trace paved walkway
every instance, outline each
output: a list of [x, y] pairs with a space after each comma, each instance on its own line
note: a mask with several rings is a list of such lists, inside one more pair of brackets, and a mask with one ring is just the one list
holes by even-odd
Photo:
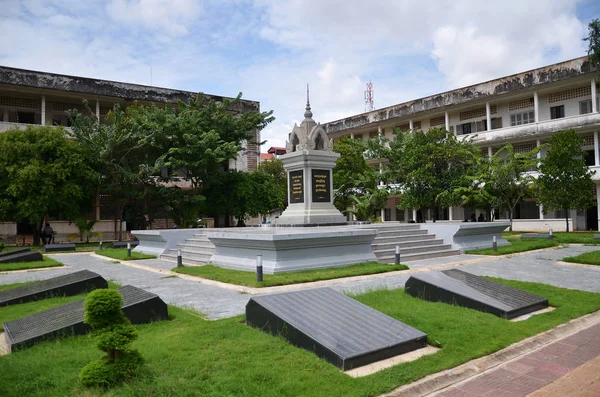
[[[571, 396], [578, 392], [580, 396], [600, 396], [600, 323], [561, 339], [542, 348], [505, 363], [497, 368], [486, 372], [472, 379], [457, 384], [447, 389], [431, 395], [438, 397], [517, 397], [526, 396], [534, 392], [535, 397], [562, 396]], [[571, 378], [560, 379], [565, 375], [581, 381], [575, 383]], [[583, 365], [580, 369], [575, 369]]]
[[[107, 279], [123, 284], [129, 284], [146, 289], [157, 294], [168, 303], [181, 307], [194, 309], [210, 319], [224, 318], [244, 314], [245, 306], [251, 295], [220, 287], [172, 276], [169, 271], [176, 263], [159, 259], [138, 261], [130, 261], [134, 265], [138, 264], [147, 267], [152, 267], [154, 271], [149, 271], [142, 268], [113, 263], [108, 259], [92, 256], [86, 253], [80, 254], [57, 254], [52, 256], [65, 264], [69, 268], [6, 274], [0, 274], [0, 284], [5, 284], [46, 279], [77, 270], [87, 269], [98, 273]], [[553, 249], [516, 255], [504, 258], [469, 255], [461, 255], [408, 262], [412, 270], [420, 272], [438, 268], [459, 267], [463, 270], [477, 274], [517, 280], [540, 282], [567, 288], [596, 292], [600, 292], [600, 267], [585, 267], [558, 263], [562, 258], [597, 249], [589, 246], [572, 246], [567, 248]], [[345, 293], [359, 293], [371, 290], [403, 288], [411, 272], [405, 271], [392, 274], [382, 274], [362, 277], [358, 280], [348, 281], [338, 279], [266, 290], [263, 292], [283, 291], [290, 289], [310, 288], [328, 286]]]

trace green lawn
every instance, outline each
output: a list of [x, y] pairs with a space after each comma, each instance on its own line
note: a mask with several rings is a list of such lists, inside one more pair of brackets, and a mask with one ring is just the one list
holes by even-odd
[[4, 263], [0, 264], [0, 271], [10, 271], [30, 269], [44, 268], [51, 267], [64, 266], [64, 264], [54, 259], [44, 256], [42, 261], [26, 262], [20, 262]]
[[344, 267], [309, 270], [272, 275], [264, 274], [262, 282], [256, 282], [256, 273], [226, 269], [211, 265], [188, 267], [176, 267], [171, 270], [180, 273], [228, 283], [253, 287], [264, 287], [302, 283], [355, 276], [382, 273], [409, 269], [404, 265], [396, 265], [382, 264], [378, 262], [367, 262]]
[[131, 251], [131, 256], [127, 257], [127, 248], [106, 248], [104, 249], [95, 251], [96, 254], [119, 260], [134, 260], [153, 259], [157, 256], [145, 254], [137, 252]]
[[561, 260], [568, 262], [584, 264], [596, 265], [600, 265], [600, 250], [598, 251], [593, 251], [570, 257], [566, 257]]
[[[0, 396], [142, 396], [282, 396], [375, 396], [428, 375], [494, 352], [525, 338], [537, 334], [569, 320], [600, 309], [600, 294], [557, 288], [546, 285], [511, 281], [501, 282], [547, 297], [556, 310], [533, 317], [526, 321], [513, 323], [488, 314], [445, 304], [425, 302], [404, 294], [402, 290], [380, 290], [357, 296], [358, 300], [429, 334], [430, 343], [442, 347], [439, 352], [410, 363], [404, 363], [363, 378], [351, 378], [309, 352], [292, 346], [281, 337], [274, 337], [245, 325], [242, 316], [215, 321], [206, 321], [193, 312], [169, 306], [172, 320], [137, 326], [140, 338], [132, 344], [145, 357], [146, 363], [140, 375], [129, 383], [108, 392], [84, 389], [78, 382], [78, 373], [83, 366], [102, 355], [95, 347], [92, 339], [85, 336], [71, 337], [41, 344], [0, 358]], [[3, 307], [0, 311], [0, 323], [10, 317]]]
[[489, 255], [503, 255], [527, 251], [551, 247], [561, 245], [556, 240], [542, 239], [529, 239], [523, 240], [518, 237], [505, 237], [506, 240], [512, 244], [510, 245], [498, 247], [496, 252], [491, 248], [472, 250], [468, 250], [464, 253], [468, 254]]

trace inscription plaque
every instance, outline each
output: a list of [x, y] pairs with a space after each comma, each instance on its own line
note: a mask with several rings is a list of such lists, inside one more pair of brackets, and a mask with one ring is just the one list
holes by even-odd
[[304, 203], [304, 185], [303, 170], [299, 170], [295, 171], [289, 171], [289, 190], [290, 204], [297, 203]]
[[330, 170], [322, 170], [312, 169], [312, 202], [331, 202], [330, 179]]

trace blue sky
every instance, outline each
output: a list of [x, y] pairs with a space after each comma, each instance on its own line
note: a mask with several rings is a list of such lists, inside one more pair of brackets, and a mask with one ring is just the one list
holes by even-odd
[[581, 39], [586, 36], [589, 20], [600, 17], [600, 2], [596, 0], [508, 0], [492, 3], [479, 0], [432, 0], [428, 1], [376, 0], [365, 1], [347, 0], [61, 0], [0, 0], [0, 65], [144, 84], [152, 85], [230, 96], [242, 92], [244, 98], [260, 101], [262, 110], [274, 110], [276, 121], [263, 131], [264, 151], [270, 146], [283, 146], [294, 123], [301, 120], [304, 112], [305, 84], [310, 83], [314, 119], [325, 122], [363, 112], [365, 83], [373, 81], [376, 109], [385, 106], [584, 55], [587, 49]]

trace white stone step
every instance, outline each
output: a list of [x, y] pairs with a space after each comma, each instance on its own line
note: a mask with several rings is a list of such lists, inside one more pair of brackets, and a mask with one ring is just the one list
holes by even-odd
[[[190, 252], [193, 253], [200, 253], [211, 254], [211, 256], [214, 252], [215, 250], [214, 244], [212, 247], [200, 246], [184, 244], [178, 244], [178, 249], [181, 249], [182, 253]], [[170, 253], [176, 253], [177, 249], [172, 249], [171, 248]]]
[[[448, 250], [453, 247], [449, 244], [438, 244], [440, 245], [428, 246], [423, 246], [421, 245], [417, 246], [413, 246], [406, 248], [402, 248], [400, 251], [401, 256], [411, 254], [424, 252], [437, 251]], [[373, 250], [374, 254], [379, 258], [382, 257], [395, 256], [395, 249], [380, 249], [378, 250]]]
[[[403, 263], [418, 260], [440, 257], [456, 255], [460, 254], [459, 250], [450, 249], [448, 250], [440, 250], [409, 254], [403, 255], [401, 253], [400, 262]], [[377, 259], [382, 263], [394, 263], [395, 259], [395, 256], [384, 256]], [[410, 266], [410, 262], [408, 265]]]
[[380, 237], [378, 236], [374, 238], [373, 244], [382, 244], [399, 242], [408, 241], [413, 241], [428, 240], [435, 239], [435, 235], [431, 234], [412, 234], [410, 235], [394, 236], [390, 236]]
[[422, 235], [427, 234], [427, 230], [422, 229], [406, 230], [391, 230], [379, 229], [377, 230], [378, 232], [376, 238], [381, 237], [394, 237], [398, 236], [417, 235]]
[[433, 235], [427, 235], [432, 237], [428, 239], [402, 241], [398, 242], [392, 242], [380, 243], [376, 241], [372, 244], [373, 251], [378, 251], [390, 249], [394, 251], [396, 246], [399, 246], [401, 250], [403, 249], [410, 248], [416, 246], [436, 246], [443, 245], [443, 239], [435, 239]]
[[[207, 264], [211, 258], [212, 254], [190, 253], [182, 253], [182, 260], [184, 264], [190, 262], [201, 264]], [[173, 260], [177, 261], [177, 254], [168, 253], [160, 256], [166, 259]]]

